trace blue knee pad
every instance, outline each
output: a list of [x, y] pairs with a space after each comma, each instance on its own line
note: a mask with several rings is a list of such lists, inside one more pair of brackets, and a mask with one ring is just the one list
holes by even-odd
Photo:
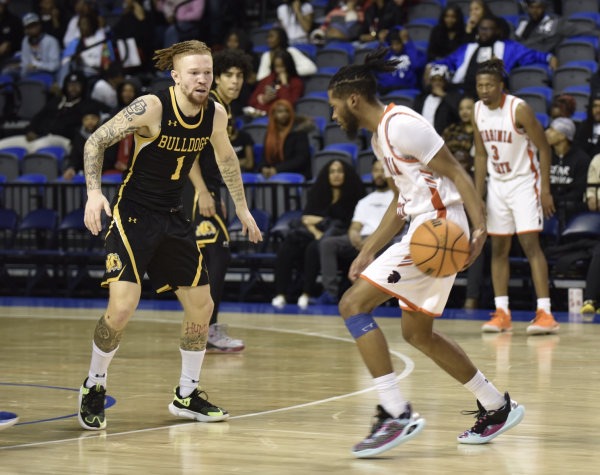
[[360, 337], [373, 330], [378, 328], [378, 326], [370, 313], [363, 313], [352, 316], [345, 320], [345, 323], [349, 331], [354, 339], [358, 339]]

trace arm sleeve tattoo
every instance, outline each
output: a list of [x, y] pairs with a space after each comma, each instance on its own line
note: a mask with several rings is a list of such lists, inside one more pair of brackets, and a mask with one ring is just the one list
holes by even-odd
[[234, 152], [233, 154], [229, 155], [227, 159], [221, 161], [217, 160], [218, 167], [225, 183], [228, 189], [232, 199], [237, 207], [246, 206], [244, 187], [243, 185], [239, 160]]

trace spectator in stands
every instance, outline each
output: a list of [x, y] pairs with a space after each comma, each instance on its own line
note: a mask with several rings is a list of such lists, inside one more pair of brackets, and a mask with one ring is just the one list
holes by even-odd
[[261, 174], [267, 179], [276, 174], [285, 172], [303, 174], [307, 180], [311, 177], [311, 155], [308, 134], [315, 126], [309, 118], [296, 118], [292, 104], [285, 100], [277, 100], [270, 109], [268, 128], [265, 138], [264, 151], [264, 159], [261, 165]]
[[0, 65], [17, 51], [21, 45], [23, 34], [22, 21], [8, 10], [8, 6], [9, 0], [0, 0]]
[[290, 45], [299, 44], [303, 44], [308, 42], [308, 34], [312, 30], [313, 16], [313, 9], [310, 3], [299, 0], [283, 0], [283, 2], [277, 9], [277, 17], [282, 27], [286, 31]]
[[23, 25], [26, 35], [23, 39], [21, 49], [21, 68], [20, 73], [21, 79], [25, 79], [30, 75], [38, 73], [48, 73], [54, 76], [60, 65], [60, 44], [56, 38], [43, 32], [38, 16], [34, 13], [29, 13], [23, 17]]
[[254, 142], [250, 135], [243, 130], [239, 130], [234, 125], [230, 138], [231, 144], [238, 158], [240, 166], [242, 172], [253, 173], [255, 168], [254, 155], [253, 148]]
[[515, 36], [518, 41], [529, 48], [544, 52], [554, 52], [557, 46], [564, 40], [573, 36], [583, 36], [588, 35], [598, 37], [600, 31], [595, 28], [591, 28], [583, 24], [573, 22], [566, 18], [551, 16], [545, 12], [549, 2], [548, 0], [528, 0], [528, 14], [529, 18], [521, 20], [515, 32]]
[[474, 140], [474, 129], [472, 123], [473, 110], [475, 102], [472, 98], [467, 96], [460, 101], [458, 110], [460, 121], [449, 126], [444, 130], [442, 136], [446, 144], [450, 150], [460, 161], [464, 163], [469, 160], [470, 166], [466, 165], [465, 167], [470, 173], [473, 165], [473, 158], [471, 154]]
[[570, 119], [561, 117], [553, 120], [546, 132], [547, 141], [553, 149], [550, 176], [551, 193], [555, 203], [560, 221], [565, 225], [573, 216], [586, 210], [584, 200], [584, 193], [590, 162], [589, 156], [573, 143], [576, 129], [574, 122]]
[[[600, 185], [600, 154], [596, 154], [593, 158], [590, 163], [588, 170], [587, 180], [587, 184]], [[598, 204], [600, 201], [600, 186], [595, 187], [589, 187], [586, 191], [586, 198], [589, 211], [600, 211]]]
[[[142, 0], [125, 0], [125, 7], [122, 15], [117, 23], [112, 30], [114, 34], [114, 39], [118, 39], [127, 40], [133, 38], [136, 44], [142, 67], [146, 69], [150, 68], [153, 69], [152, 57], [154, 56], [153, 38], [155, 33], [155, 19], [153, 15], [145, 10], [142, 4]], [[123, 57], [120, 61], [124, 61]]]
[[455, 5], [449, 5], [442, 11], [438, 23], [431, 31], [427, 53], [428, 61], [444, 58], [454, 52], [459, 47], [466, 42], [466, 38], [464, 18], [461, 8]]
[[352, 166], [344, 161], [333, 160], [322, 169], [309, 192], [307, 205], [303, 212], [301, 223], [291, 227], [287, 236], [278, 249], [275, 265], [275, 279], [277, 295], [272, 301], [272, 306], [281, 307], [286, 304], [286, 295], [293, 268], [304, 269], [303, 292], [298, 301], [298, 306], [302, 309], [307, 308], [320, 267], [319, 252], [319, 241], [323, 236], [338, 235], [346, 233], [351, 221], [357, 202], [365, 196], [364, 185]]
[[359, 40], [364, 43], [368, 42], [377, 41], [383, 42], [392, 27], [396, 25], [401, 25], [405, 22], [401, 6], [402, 0], [375, 0], [365, 11], [364, 18], [359, 35]]
[[55, 0], [40, 0], [36, 12], [40, 19], [43, 31], [57, 39], [60, 43], [66, 30], [67, 24], [67, 20], [64, 9], [61, 11], [56, 4]]
[[[537, 63], [548, 63], [551, 70], [558, 67], [558, 59], [551, 54], [532, 50], [512, 40], [500, 40], [500, 32], [498, 19], [493, 16], [486, 16], [480, 20], [478, 29], [479, 37], [478, 41], [463, 45], [456, 51], [447, 57], [433, 62], [433, 64], [445, 64], [450, 70], [455, 72], [452, 82], [459, 85], [469, 94], [475, 94], [475, 76], [480, 63], [496, 57], [504, 60], [506, 74], [510, 74], [512, 68]], [[431, 64], [426, 67], [424, 81], [428, 83]]]
[[367, 2], [364, 0], [346, 0], [345, 2], [341, 2], [332, 10], [327, 15], [324, 23], [311, 33], [311, 39], [320, 42], [324, 42], [326, 37], [346, 41], [353, 41], [358, 39], [364, 20], [364, 7]]
[[242, 117], [244, 113], [243, 109], [247, 106], [251, 96], [256, 86], [256, 81], [260, 60], [259, 56], [252, 50], [252, 42], [244, 29], [234, 28], [229, 31], [225, 37], [225, 49], [241, 50], [252, 59], [252, 69], [244, 80], [239, 96], [230, 103], [233, 115], [236, 117]]
[[447, 92], [447, 85], [450, 79], [447, 66], [441, 65], [436, 65], [431, 69], [430, 76], [430, 87], [426, 87], [424, 92], [417, 97], [414, 104], [414, 110], [422, 115], [433, 125], [439, 135], [442, 135], [447, 127], [459, 120], [458, 106], [461, 96], [457, 91], [451, 92]]
[[559, 117], [570, 118], [572, 117], [576, 110], [576, 103], [575, 99], [571, 96], [566, 94], [561, 94], [553, 98], [551, 105], [551, 109], [550, 118], [554, 119]]
[[589, 265], [586, 277], [586, 284], [583, 297], [584, 301], [581, 310], [581, 314], [589, 314], [600, 313], [600, 243], [593, 248], [592, 254], [592, 258]]
[[389, 31], [385, 45], [391, 47], [384, 60], [396, 60], [400, 61], [396, 70], [392, 73], [377, 73], [378, 85], [377, 89], [380, 94], [386, 94], [394, 90], [416, 88], [418, 84], [419, 79], [416, 71], [424, 66], [426, 61], [425, 54], [417, 49], [409, 38], [408, 33], [402, 26], [395, 26]]
[[117, 104], [110, 112], [110, 116], [113, 117], [124, 108], [130, 104], [134, 100], [142, 94], [142, 84], [137, 78], [126, 78], [117, 88]]
[[576, 135], [575, 141], [584, 152], [590, 157], [594, 157], [600, 153], [600, 91], [595, 91], [590, 97], [587, 114], [587, 119], [583, 122], [580, 125]]
[[322, 305], [339, 303], [339, 293], [337, 277], [339, 260], [345, 260], [350, 262], [355, 259], [358, 255], [365, 241], [378, 227], [394, 196], [394, 192], [390, 188], [385, 176], [383, 165], [378, 160], [374, 159], [372, 169], [372, 174], [375, 191], [360, 200], [356, 206], [350, 227], [347, 233], [337, 236], [330, 236], [322, 238], [320, 246], [320, 256], [321, 270], [324, 292], [314, 303]]
[[272, 65], [275, 54], [280, 51], [285, 51], [289, 52], [293, 59], [298, 75], [303, 76], [307, 76], [316, 73], [317, 69], [316, 64], [297, 49], [289, 45], [286, 32], [281, 28], [275, 27], [269, 31], [267, 39], [269, 50], [262, 54], [256, 80], [260, 81], [272, 73]]
[[174, 44], [183, 41], [195, 39], [200, 36], [200, 21], [204, 13], [205, 5], [205, 0], [159, 0], [157, 4], [158, 10], [162, 12], [170, 25], [165, 32], [163, 48], [168, 48]]
[[274, 55], [272, 69], [272, 73], [259, 82], [249, 101], [250, 106], [258, 110], [269, 112], [274, 101], [278, 99], [284, 99], [290, 102], [293, 106], [302, 95], [304, 86], [303, 82], [299, 77], [292, 57], [289, 52], [285, 50], [281, 50]]
[[465, 37], [464, 39], [466, 43], [476, 42], [479, 34], [478, 29], [481, 19], [487, 16], [492, 16], [493, 14], [484, 0], [473, 0], [470, 5], [469, 14], [465, 24]]
[[100, 27], [104, 27], [104, 20], [98, 13], [96, 6], [95, 0], [76, 0], [74, 8], [75, 8], [75, 14], [69, 21], [62, 42], [63, 46], [66, 47], [75, 39], [80, 38], [81, 34], [79, 28], [79, 20], [81, 16], [86, 16], [90, 15], [95, 16]]
[[123, 69], [120, 63], [116, 62], [112, 62], [104, 73], [105, 79], [99, 79], [94, 86], [91, 94], [91, 98], [106, 105], [112, 109], [118, 105], [117, 90], [120, 84], [123, 83], [124, 79]]

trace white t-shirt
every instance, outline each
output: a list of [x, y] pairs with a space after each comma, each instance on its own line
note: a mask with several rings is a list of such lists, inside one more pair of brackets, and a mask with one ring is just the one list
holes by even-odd
[[100, 102], [107, 105], [112, 108], [116, 107], [118, 104], [117, 96], [117, 92], [108, 82], [103, 79], [99, 79], [94, 86], [93, 90], [91, 94], [91, 98]]
[[371, 235], [377, 228], [381, 222], [390, 204], [394, 197], [394, 193], [391, 189], [384, 192], [374, 191], [359, 201], [356, 206], [352, 222], [360, 222], [363, 226], [359, 234], [364, 238]]
[[432, 125], [434, 125], [435, 117], [438, 108], [441, 103], [442, 99], [441, 97], [431, 94], [425, 99], [421, 115]]
[[[282, 4], [277, 9], [277, 16], [279, 21], [287, 33], [290, 44], [292, 44], [298, 40], [307, 38], [307, 33], [301, 26], [291, 5], [287, 4]], [[300, 9], [303, 16], [313, 13], [313, 8], [311, 4], [306, 2], [302, 4]]]
[[[308, 76], [317, 72], [317, 66], [311, 60], [295, 47], [289, 46], [287, 50], [293, 58], [296, 69], [299, 76]], [[261, 57], [259, 68], [257, 74], [257, 80], [260, 81], [271, 74], [271, 59], [270, 52], [266, 51]]]

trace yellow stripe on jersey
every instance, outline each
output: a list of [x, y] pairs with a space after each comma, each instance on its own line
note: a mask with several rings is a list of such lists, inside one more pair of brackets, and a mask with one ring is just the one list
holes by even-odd
[[204, 107], [201, 108], [201, 114], [199, 122], [195, 125], [189, 125], [184, 122], [181, 117], [178, 109], [174, 90], [174, 86], [169, 87], [171, 97], [173, 110], [179, 122], [184, 128], [191, 129], [197, 128], [201, 124], [203, 119]]

